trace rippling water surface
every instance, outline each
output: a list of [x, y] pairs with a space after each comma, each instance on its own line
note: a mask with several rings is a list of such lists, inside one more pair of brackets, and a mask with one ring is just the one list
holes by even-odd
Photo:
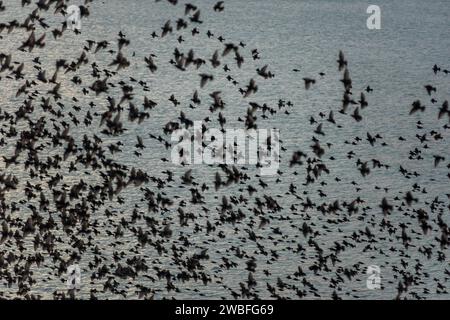
[[[115, 138], [98, 133], [104, 146], [121, 140], [123, 152], [114, 155], [114, 159], [125, 165], [145, 170], [151, 176], [166, 179], [165, 170], [174, 171], [174, 181], [159, 190], [154, 180], [140, 187], [129, 187], [120, 193], [121, 203], [115, 199], [91, 214], [91, 221], [97, 221], [97, 233], [84, 234], [65, 232], [60, 228], [56, 246], [65, 260], [69, 259], [76, 237], [92, 244], [81, 256], [82, 286], [76, 297], [87, 298], [95, 287], [100, 298], [137, 298], [136, 283], [156, 290], [155, 298], [230, 298], [248, 278], [247, 262], [254, 256], [258, 266], [253, 273], [257, 283], [254, 290], [260, 298], [272, 298], [267, 283], [276, 288], [279, 278], [288, 286], [276, 292], [281, 297], [298, 298], [297, 291], [305, 290], [306, 298], [331, 298], [330, 278], [343, 277], [336, 291], [342, 298], [396, 298], [399, 269], [413, 273], [418, 258], [424, 273], [406, 296], [412, 299], [411, 291], [427, 298], [450, 298], [448, 293], [437, 294], [435, 278], [448, 287], [449, 252], [435, 241], [442, 234], [435, 222], [430, 233], [423, 235], [412, 209], [396, 205], [388, 219], [397, 231], [391, 235], [379, 226], [384, 216], [379, 206], [384, 197], [393, 202], [412, 189], [415, 182], [421, 187], [413, 194], [421, 200], [414, 208], [428, 208], [435, 198], [442, 202], [434, 212], [429, 212], [430, 219], [436, 221], [439, 211], [443, 220], [449, 223], [448, 195], [450, 188], [447, 164], [450, 159], [449, 131], [442, 128], [447, 120], [437, 120], [438, 109], [450, 93], [450, 75], [432, 73], [433, 64], [450, 68], [449, 1], [377, 1], [382, 13], [382, 30], [366, 29], [367, 1], [226, 0], [224, 13], [212, 12], [213, 1], [196, 1], [202, 10], [201, 34], [192, 38], [190, 28], [179, 32], [186, 41], [179, 44], [175, 34], [162, 39], [151, 37], [168, 20], [184, 16], [184, 7], [144, 0], [109, 1], [91, 4], [91, 16], [83, 20], [82, 34], [67, 33], [56, 42], [47, 30], [47, 46], [30, 54], [15, 51], [25, 36], [22, 29], [0, 39], [2, 52], [14, 52], [13, 60], [26, 62], [26, 73], [36, 73], [31, 60], [38, 55], [50, 78], [57, 59], [76, 60], [89, 40], [108, 40], [113, 44], [121, 30], [132, 43], [123, 50], [132, 65], [111, 78], [117, 83], [122, 79], [135, 87], [135, 105], [142, 105], [144, 95], [159, 103], [141, 125], [126, 121], [127, 111], [122, 115], [127, 132]], [[240, 128], [250, 100], [276, 108], [280, 99], [294, 104], [265, 119], [258, 113], [259, 128], [278, 128], [284, 150], [281, 154], [281, 176], [260, 177], [268, 186], [260, 187], [257, 167], [247, 165], [244, 170], [252, 180], [215, 190], [213, 181], [218, 166], [196, 165], [191, 167], [199, 189], [205, 181], [209, 189], [202, 192], [205, 204], [190, 204], [192, 186], [181, 185], [180, 176], [188, 169], [161, 160], [170, 157], [170, 149], [150, 138], [149, 134], [171, 138], [161, 132], [167, 121], [177, 121], [181, 110], [193, 121], [210, 117], [209, 127], [218, 127], [218, 112], [208, 112], [209, 92], [222, 91], [227, 128]], [[81, 107], [80, 120], [88, 110], [95, 116], [92, 126], [71, 124], [71, 132], [81, 149], [83, 134], [90, 136], [99, 129], [99, 119], [108, 104], [104, 95], [83, 94], [82, 89], [92, 84], [91, 63], [96, 61], [100, 69], [106, 68], [115, 56], [104, 50], [95, 55], [89, 54], [90, 62], [77, 72], [87, 82], [78, 87], [70, 81], [74, 74], [60, 74], [62, 101], [66, 114], [74, 104]], [[245, 64], [238, 70], [231, 56], [222, 59], [231, 67], [230, 75], [240, 83], [236, 86], [226, 80], [226, 72], [206, 65], [201, 70], [215, 74], [215, 80], [199, 93], [203, 103], [195, 109], [188, 108], [192, 94], [199, 86], [198, 71], [181, 72], [169, 63], [175, 47], [185, 53], [191, 49], [206, 60], [223, 47], [217, 36], [225, 37], [225, 42], [244, 42]], [[305, 185], [306, 166], [289, 168], [289, 161], [294, 150], [309, 151], [317, 124], [310, 125], [310, 117], [322, 123], [325, 136], [318, 137], [326, 152], [322, 159], [330, 171], [313, 184]], [[369, 84], [373, 93], [366, 93], [369, 105], [362, 113], [361, 123], [339, 113], [343, 91], [336, 62], [339, 50], [343, 50], [348, 61], [355, 100]], [[133, 209], [155, 219], [158, 231], [167, 223], [173, 232], [170, 239], [155, 237], [163, 249], [162, 254], [152, 245], [141, 246], [130, 228], [151, 229], [142, 218], [124, 230], [124, 237], [115, 238], [112, 234], [122, 219], [130, 221]], [[47, 298], [65, 290], [65, 273], [58, 274], [51, 256], [43, 253], [47, 259], [39, 267], [33, 265], [32, 293]], [[174, 258], [174, 246], [182, 261], [206, 248], [210, 258], [202, 261], [198, 280], [173, 280], [177, 289], [168, 291], [166, 279], [157, 277], [157, 269], [168, 269], [174, 277], [185, 269]], [[328, 260], [329, 270], [313, 271], [319, 255], [309, 236], [305, 237], [300, 229], [305, 221], [318, 233], [314, 239], [327, 257], [336, 243], [351, 243], [333, 264]], [[63, 175], [63, 183], [69, 186], [81, 178], [91, 184], [104, 182], [99, 172], [79, 164], [76, 173], [68, 170], [71, 157], [54, 172]], [[248, 198], [248, 204], [233, 204], [233, 210], [241, 209], [247, 216], [238, 223], [218, 223], [222, 196], [238, 198], [241, 194]], [[358, 214], [349, 215], [346, 210], [323, 214], [315, 209], [303, 210], [302, 204], [308, 196], [315, 204], [348, 203], [359, 197], [364, 201]], [[10, 80], [3, 74], [0, 103], [3, 110], [13, 113], [25, 98], [14, 96], [22, 82]], [[144, 258], [150, 268], [133, 279], [114, 277], [113, 271], [132, 257]], [[175, 200], [175, 205], [164, 211], [148, 213], [143, 187]], [[261, 215], [255, 211], [256, 198], [263, 199], [264, 194], [273, 197], [283, 209], [271, 212], [263, 207], [263, 216], [271, 222], [258, 229]], [[108, 265], [122, 295], [103, 290], [106, 279], [95, 279], [90, 275], [101, 265]], [[370, 265], [381, 266], [382, 290], [367, 290], [365, 269]], [[0, 13], [1, 21], [23, 20], [28, 11], [19, 7], [19, 1], [7, 0], [8, 11]], [[372, 168], [370, 176], [363, 178], [357, 168], [357, 159], [364, 161], [379, 160], [390, 168]], [[253, 76], [260, 87], [255, 96], [245, 100], [238, 92]], [[21, 166], [6, 168], [0, 160], [2, 170], [17, 175], [23, 188], [30, 174]], [[181, 226], [176, 208], [184, 200], [184, 211], [197, 217]], [[426, 112], [409, 116], [410, 104], [419, 98], [427, 107]], [[255, 69], [267, 64], [276, 77], [266, 80], [256, 76]], [[30, 216], [29, 204], [39, 207], [38, 197], [28, 200], [14, 215]], [[406, 251], [401, 239], [400, 223], [405, 223], [412, 242]], [[302, 277], [293, 276], [300, 266], [306, 274], [306, 278], [316, 289], [315, 294], [302, 284]], [[139, 158], [134, 156], [136, 135], [143, 137], [146, 147]], [[153, 75], [145, 66], [144, 60], [151, 52], [159, 69]], [[333, 109], [339, 127], [320, 118], [319, 113], [327, 114]], [[425, 83], [437, 86], [433, 105], [424, 88]], [[6, 201], [19, 201], [25, 198], [23, 192], [8, 192]], [[0, 148], [2, 155], [12, 156], [16, 143], [9, 143]], [[101, 263], [91, 271], [95, 245], [101, 253]], [[408, 180], [399, 171], [400, 166], [421, 174]], [[304, 88], [302, 77], [316, 78], [317, 82], [309, 91]], [[33, 253], [33, 235], [24, 239], [25, 253]], [[14, 297], [18, 287], [0, 287], [6, 297]], [[423, 160], [410, 159], [410, 150], [421, 148]], [[372, 148], [366, 138], [368, 133], [382, 135]], [[433, 156], [438, 154], [447, 158], [439, 167], [433, 167]], [[130, 77], [147, 82], [150, 91], [144, 92]], [[422, 246], [434, 248], [429, 260], [419, 250]], [[341, 273], [346, 268], [359, 271], [350, 280]], [[9, 252], [17, 243], [0, 244], [0, 251]], [[121, 91], [118, 85], [107, 93], [120, 99]], [[250, 197], [245, 189], [248, 183], [259, 190]], [[415, 136], [427, 133], [427, 149]], [[223, 257], [237, 263], [236, 267], [226, 269]], [[56, 27], [62, 19], [48, 16], [48, 23]], [[261, 59], [253, 61], [250, 51], [257, 48]], [[168, 99], [172, 93], [181, 104], [175, 107]], [[217, 225], [215, 231], [206, 232], [207, 221]], [[430, 133], [434, 129], [444, 138], [436, 141]], [[61, 152], [60, 148], [48, 148], [48, 156]], [[257, 242], [248, 239], [250, 229], [258, 236]], [[297, 197], [288, 192], [291, 184], [297, 187]], [[367, 226], [374, 235], [373, 241], [364, 234]], [[442, 263], [438, 261], [438, 250], [447, 255]], [[211, 280], [206, 286], [201, 280], [201, 272]], [[15, 127], [25, 129], [29, 125], [22, 120]], [[45, 113], [48, 127], [52, 126], [51, 117]], [[60, 214], [53, 209], [55, 221], [60, 221]], [[105, 208], [114, 213], [110, 218], [105, 215]], [[240, 248], [243, 257], [236, 257], [236, 248]], [[40, 108], [36, 106], [34, 115], [38, 120]], [[54, 85], [44, 85], [41, 90], [50, 90]], [[215, 35], [210, 38], [205, 35], [208, 29]], [[47, 183], [34, 178], [30, 183]], [[352, 159], [347, 158], [350, 151], [356, 153]], [[417, 121], [421, 121], [423, 129], [417, 129]], [[192, 243], [184, 246], [184, 237]], [[299, 244], [305, 251], [296, 251]], [[70, 116], [63, 119], [70, 124]]]

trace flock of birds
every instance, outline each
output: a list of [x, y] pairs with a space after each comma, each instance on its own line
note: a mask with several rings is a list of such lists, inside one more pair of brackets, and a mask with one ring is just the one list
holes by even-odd
[[[393, 278], [382, 283], [382, 289], [394, 288], [392, 299], [448, 296], [450, 231], [448, 223], [450, 188], [428, 200], [425, 176], [405, 165], [384, 163], [383, 159], [360, 159], [358, 148], [384, 147], [390, 143], [381, 133], [368, 133], [345, 143], [355, 148], [338, 160], [330, 153], [334, 146], [327, 139], [336, 130], [363, 121], [373, 87], [368, 86], [361, 93], [354, 92], [349, 63], [341, 50], [337, 56], [336, 67], [342, 85], [341, 107], [310, 116], [311, 144], [309, 149], [287, 150], [280, 135], [282, 166], [272, 180], [261, 176], [247, 166], [219, 164], [212, 167], [214, 179], [204, 182], [193, 167], [183, 166], [181, 175], [171, 169], [169, 156], [161, 159], [166, 169], [161, 172], [132, 165], [138, 159], [159, 146], [170, 152], [173, 144], [169, 137], [177, 129], [194, 127], [188, 111], [202, 109], [209, 115], [204, 118], [204, 131], [217, 122], [225, 131], [227, 110], [234, 108], [220, 90], [212, 90], [213, 84], [222, 81], [233, 88], [245, 107], [237, 120], [246, 130], [264, 127], [263, 121], [296, 113], [293, 101], [281, 98], [275, 107], [257, 100], [260, 84], [280, 77], [267, 65], [262, 65], [259, 49], [248, 49], [245, 42], [228, 40], [205, 27], [204, 13], [218, 15], [227, 12], [223, 0], [203, 7], [175, 0], [155, 0], [161, 5], [177, 8], [184, 5], [184, 13], [164, 23], [148, 35], [156, 42], [175, 37], [179, 45], [187, 46], [191, 38], [200, 37], [216, 41], [217, 50], [210, 56], [176, 47], [169, 62], [150, 52], [142, 61], [127, 50], [132, 40], [120, 31], [116, 40], [83, 39], [83, 30], [74, 30], [82, 48], [74, 61], [61, 57], [48, 67], [41, 62], [40, 54], [50, 42], [54, 46], [72, 31], [65, 21], [57, 27], [46, 19], [46, 15], [64, 18], [69, 2], [64, 0], [21, 0], [22, 10], [30, 10], [25, 19], [0, 23], [0, 41], [5, 42], [14, 34], [24, 38], [13, 52], [0, 52], [0, 84], [16, 87], [14, 98], [2, 99], [0, 111], [0, 225], [0, 298], [38, 299], [43, 298], [135, 298], [144, 299], [212, 296], [204, 291], [211, 286], [214, 297], [223, 299], [296, 298], [358, 298], [365, 289], [366, 264], [348, 258], [349, 251], [381, 257]], [[442, 124], [441, 129], [426, 132], [425, 124], [418, 120], [416, 137], [396, 137], [400, 142], [415, 138], [418, 144], [406, 155], [426, 167], [448, 168], [447, 185], [450, 177], [449, 153], [427, 156], [430, 142], [444, 144], [450, 125], [449, 101], [438, 101], [436, 87], [427, 84], [423, 87], [432, 105], [416, 99], [405, 112], [416, 118], [420, 112], [436, 112], [436, 120]], [[159, 99], [152, 98], [153, 88], [147, 81], [121, 75], [136, 64], [156, 79], [163, 63], [169, 63], [174, 73], [195, 74], [198, 83], [188, 102], [175, 94]], [[380, 170], [398, 171], [410, 191], [398, 193], [385, 187], [375, 186], [375, 191], [381, 194], [379, 204], [368, 203], [361, 192], [361, 184], [370, 184], [371, 175]], [[334, 176], [329, 162], [348, 160], [362, 181], [352, 181], [346, 199], [337, 199], [321, 190], [333, 179], [337, 184], [346, 178]], [[158, 128], [159, 133], [133, 134], [133, 126], [143, 128], [148, 120], [166, 108], [175, 108], [180, 115]], [[81, 265], [83, 277], [81, 290], [65, 288], [67, 267], [75, 264]], [[327, 74], [321, 72], [314, 76], [303, 76], [304, 90], [312, 91]], [[87, 0], [80, 6], [82, 20], [90, 16], [95, 0]], [[249, 79], [238, 79], [240, 69], [247, 64], [257, 65]], [[298, 263], [295, 271], [273, 266], [284, 263], [283, 256]], [[270, 184], [286, 186], [285, 194], [275, 194]], [[430, 72], [448, 75], [448, 69], [435, 65]], [[423, 259], [436, 264], [435, 272], [423, 268]], [[1, 18], [8, 16], [8, 7], [0, 0]], [[221, 150], [237, 156], [231, 145]], [[125, 163], [119, 155], [132, 152]], [[348, 286], [354, 287], [358, 281], [360, 290], [346, 290]], [[348, 222], [361, 221], [355, 228]], [[180, 154], [189, 154], [188, 150], [179, 149]], [[127, 210], [118, 209], [128, 203]], [[289, 232], [280, 223], [289, 226]]]

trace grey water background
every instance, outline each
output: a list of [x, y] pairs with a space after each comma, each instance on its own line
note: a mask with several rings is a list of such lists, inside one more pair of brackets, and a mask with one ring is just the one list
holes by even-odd
[[[277, 177], [263, 177], [270, 186], [262, 192], [278, 198], [283, 210], [275, 214], [269, 226], [258, 231], [261, 243], [279, 253], [279, 260], [266, 264], [266, 257], [258, 257], [257, 288], [262, 298], [270, 297], [264, 282], [275, 284], [278, 277], [295, 285], [295, 280], [286, 280], [285, 275], [294, 273], [300, 264], [323, 298], [330, 298], [332, 290], [326, 278], [305, 270], [315, 261], [307, 257], [313, 253], [300, 231], [282, 217], [291, 215], [290, 206], [300, 201], [285, 195], [291, 182], [297, 186], [299, 194], [306, 190], [311, 198], [321, 203], [316, 190], [321, 189], [328, 195], [326, 202], [352, 200], [360, 195], [375, 213], [383, 197], [392, 198], [411, 189], [414, 181], [427, 188], [428, 194], [421, 195], [421, 200], [432, 200], [438, 196], [443, 200], [449, 191], [449, 180], [444, 166], [433, 168], [433, 154], [440, 154], [450, 159], [449, 143], [445, 141], [429, 141], [430, 149], [422, 161], [408, 160], [409, 151], [418, 146], [416, 122], [422, 120], [425, 128], [421, 134], [433, 129], [439, 130], [446, 121], [437, 122], [438, 104], [431, 106], [423, 86], [429, 84], [438, 86], [436, 97], [441, 102], [450, 96], [449, 76], [433, 74], [431, 69], [434, 64], [450, 68], [449, 6], [447, 1], [322, 1], [269, 0], [247, 1], [226, 1], [224, 14], [213, 13], [211, 8], [215, 1], [197, 1], [203, 8], [202, 36], [190, 37], [190, 28], [184, 32], [186, 41], [179, 45], [173, 35], [163, 40], [150, 38], [170, 18], [183, 15], [184, 7], [142, 0], [109, 0], [105, 3], [92, 4], [92, 16], [83, 20], [82, 35], [69, 34], [60, 41], [48, 41], [43, 54], [36, 50], [44, 65], [53, 65], [56, 58], [77, 59], [85, 39], [113, 41], [121, 29], [131, 41], [126, 53], [136, 52], [132, 65], [124, 74], [148, 82], [151, 91], [135, 97], [141, 100], [144, 94], [159, 103], [143, 126], [128, 126], [128, 131], [117, 139], [130, 146], [136, 144], [136, 135], [142, 136], [147, 147], [140, 158], [133, 157], [131, 152], [117, 155], [124, 164], [143, 168], [152, 175], [163, 177], [162, 170], [174, 170], [176, 181], [188, 169], [161, 162], [160, 158], [170, 158], [170, 151], [147, 137], [150, 132], [159, 136], [165, 123], [178, 117], [182, 109], [193, 120], [200, 120], [207, 116], [215, 120], [218, 114], [210, 114], [205, 106], [192, 110], [187, 109], [190, 97], [199, 84], [197, 72], [176, 72], [168, 62], [175, 46], [186, 52], [191, 48], [207, 59], [221, 46], [215, 37], [222, 35], [227, 41], [246, 42], [246, 62], [240, 71], [235, 66], [230, 73], [244, 86], [257, 68], [267, 64], [276, 77], [266, 81], [256, 78], [260, 89], [254, 99], [275, 106], [280, 98], [294, 103], [289, 116], [282, 112], [267, 120], [258, 119], [259, 128], [279, 128], [284, 147], [289, 150], [282, 155], [282, 183], [276, 183]], [[183, 234], [200, 247], [209, 247], [210, 260], [204, 263], [213, 281], [206, 286], [199, 282], [176, 283], [181, 292], [165, 292], [165, 282], [148, 283], [148, 279], [139, 276], [134, 282], [146, 284], [159, 291], [155, 298], [214, 298], [229, 297], [229, 292], [214, 280], [220, 278], [223, 283], [237, 291], [248, 275], [242, 259], [236, 269], [227, 270], [220, 267], [222, 256], [234, 256], [229, 250], [234, 245], [252, 254], [258, 248], [246, 238], [246, 226], [222, 225], [221, 230], [228, 236], [220, 238], [193, 231], [193, 222], [189, 228], [177, 225], [177, 216], [168, 212], [159, 218], [173, 222], [174, 239]], [[386, 255], [361, 251], [366, 244], [342, 252], [340, 265], [350, 267], [360, 261], [362, 267], [357, 276], [341, 285], [343, 298], [377, 298], [390, 299], [395, 297], [397, 282], [391, 268], [404, 258], [385, 250]], [[333, 144], [324, 157], [335, 156], [335, 161], [324, 160], [332, 173], [324, 179], [329, 184], [304, 186], [304, 169], [298, 168], [298, 176], [287, 165], [293, 151], [309, 149], [315, 126], [309, 124], [310, 117], [333, 109], [343, 128], [324, 126], [326, 136], [322, 139]], [[350, 118], [338, 115], [343, 90], [336, 62], [340, 48], [348, 60], [355, 98], [369, 84], [375, 91], [368, 95], [369, 107], [363, 111], [363, 121], [357, 123]], [[356, 230], [363, 230], [368, 223], [354, 216], [342, 224], [328, 224], [328, 229], [321, 228], [328, 218], [317, 212], [292, 216], [294, 225], [301, 226], [302, 218], [315, 224], [321, 233], [320, 244], [327, 248], [349, 236]], [[208, 92], [221, 89], [226, 105], [227, 128], [243, 127], [237, 117], [244, 116], [248, 105], [222, 74], [201, 94], [206, 101]], [[197, 182], [209, 182], [211, 189], [205, 193], [206, 205], [212, 211], [205, 215], [199, 206], [186, 205], [198, 214], [197, 224], [203, 225], [219, 205], [223, 195], [237, 195], [241, 186], [233, 186], [214, 192], [211, 184], [216, 170], [204, 165], [193, 166], [193, 175]], [[34, 272], [36, 281], [31, 291], [49, 298], [54, 290], [64, 290], [64, 277], [57, 277], [45, 266]], [[428, 298], [446, 298], [450, 296], [434, 294], [432, 277], [442, 278], [445, 265], [419, 255], [412, 249], [410, 261], [418, 257], [431, 277], [413, 290], [420, 291], [431, 286]], [[368, 160], [375, 158], [391, 166], [390, 170], [376, 169], [364, 180], [358, 172], [355, 163], [357, 158]], [[123, 206], [113, 203], [110, 207], [124, 217], [140, 200], [143, 194], [137, 189], [127, 189], [122, 196], [127, 200]], [[365, 268], [371, 264], [380, 265], [383, 290], [367, 290]], [[366, 29], [366, 9], [370, 3], [381, 6], [382, 30]], [[177, 270], [166, 254], [160, 256], [149, 246], [138, 253], [159, 267]], [[365, 138], [366, 132], [381, 134], [388, 147], [371, 147], [366, 140], [356, 147], [345, 143], [357, 136]], [[76, 95], [84, 107], [93, 99], [99, 107], [107, 105], [105, 99], [89, 96], [83, 98], [78, 87], [67, 85], [60, 90], [67, 96]], [[13, 103], [24, 100], [15, 98], [16, 86], [2, 87], [1, 108], [15, 108]], [[112, 248], [108, 237], [103, 230], [96, 240], [103, 254], [110, 257], [116, 249]], [[164, 191], [171, 197], [190, 198], [190, 191], [175, 184]], [[410, 104], [420, 98], [428, 107], [426, 113], [409, 116]], [[155, 53], [158, 73], [151, 75], [142, 60], [151, 53]], [[421, 173], [421, 177], [406, 181], [398, 171], [400, 165]], [[125, 237], [119, 247], [132, 257], [136, 239]], [[87, 271], [79, 296], [88, 297], [90, 288], [101, 285], [89, 283]], [[300, 242], [308, 249], [304, 256], [295, 256], [286, 247], [294, 247]], [[304, 89], [302, 77], [316, 77], [317, 83], [308, 92]], [[257, 47], [262, 59], [253, 62], [248, 52]], [[167, 99], [173, 93], [183, 104], [175, 108]], [[433, 234], [414, 241], [418, 245], [433, 242]], [[96, 56], [95, 60], [112, 61], [113, 56], [105, 52]], [[402, 244], [380, 240], [375, 246], [383, 248]], [[78, 173], [65, 172], [64, 179], [69, 182], [79, 178]], [[1, 40], [5, 50], [16, 48], [18, 44]], [[389, 218], [396, 224], [406, 219], [399, 213]], [[18, 17], [22, 14], [19, 6], [6, 1]], [[80, 263], [84, 270], [92, 257], [87, 253]], [[283, 236], [275, 236], [270, 230], [277, 227], [283, 230]], [[345, 157], [349, 150], [355, 150], [357, 156], [350, 160]], [[351, 181], [357, 181], [361, 190], [357, 195]], [[79, 125], [80, 137], [91, 130]], [[216, 36], [208, 40], [203, 33], [209, 30]], [[375, 186], [390, 188], [388, 192], [374, 190]], [[134, 293], [125, 282], [124, 286], [131, 298]], [[110, 222], [99, 216], [99, 220], [107, 227]], [[287, 297], [296, 298], [294, 292], [286, 292]], [[103, 298], [121, 298], [105, 293]], [[187, 250], [192, 253], [199, 251], [193, 246]], [[398, 140], [399, 136], [406, 137], [405, 143]], [[292, 72], [292, 68], [300, 68], [300, 73]], [[257, 173], [256, 168], [248, 168], [249, 172]], [[97, 178], [86, 173], [88, 180]], [[267, 277], [262, 269], [271, 270]], [[90, 70], [85, 66], [85, 78]], [[448, 208], [444, 216], [448, 220]]]

